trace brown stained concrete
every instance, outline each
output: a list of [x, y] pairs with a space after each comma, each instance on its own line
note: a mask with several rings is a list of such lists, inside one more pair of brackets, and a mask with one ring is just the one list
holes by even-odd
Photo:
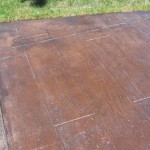
[[103, 150], [150, 150], [150, 51], [150, 12], [133, 12], [131, 13], [116, 13], [101, 15], [97, 15], [36, 20], [5, 23], [0, 23], [0, 100], [1, 104], [0, 119], [0, 150]]

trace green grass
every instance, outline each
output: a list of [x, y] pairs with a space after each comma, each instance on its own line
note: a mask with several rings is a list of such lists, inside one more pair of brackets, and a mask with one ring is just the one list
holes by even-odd
[[135, 11], [146, 10], [150, 10], [150, 0], [49, 0], [48, 1], [46, 5], [42, 7], [39, 7], [31, 5], [32, 0], [28, 0], [24, 2], [21, 2], [21, 0], [0, 0], [0, 22], [4, 22], [17, 20], [30, 19], [46, 18], [64, 16], [84, 15], [85, 14], [98, 14], [102, 13], [119, 12]]

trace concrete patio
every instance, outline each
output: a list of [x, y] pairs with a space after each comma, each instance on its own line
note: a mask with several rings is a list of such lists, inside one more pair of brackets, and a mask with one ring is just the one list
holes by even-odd
[[109, 14], [49, 19], [22, 21], [0, 24], [0, 107], [0, 150], [97, 150], [150, 150], [150, 12], [133, 12], [131, 13], [115, 13]]

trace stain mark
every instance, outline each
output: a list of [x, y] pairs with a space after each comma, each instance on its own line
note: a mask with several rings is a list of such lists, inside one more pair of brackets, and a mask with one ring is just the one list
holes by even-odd
[[16, 24], [15, 26], [16, 32], [18, 37], [20, 37], [20, 35]]
[[53, 146], [57, 144], [58, 143], [53, 143], [55, 144], [46, 145], [33, 149], [34, 150], [42, 150], [50, 146]]
[[0, 73], [0, 99], [1, 101], [4, 97], [8, 96], [8, 91], [6, 87], [5, 86], [4, 81], [3, 83], [1, 72]]

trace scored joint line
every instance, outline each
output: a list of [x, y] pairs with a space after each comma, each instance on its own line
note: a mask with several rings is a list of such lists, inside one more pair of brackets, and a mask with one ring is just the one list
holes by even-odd
[[150, 95], [149, 97], [147, 97], [133, 101], [134, 103], [139, 102], [145, 100], [150, 99]]
[[32, 38], [45, 35], [47, 35], [49, 34], [45, 32], [45, 33], [38, 34], [29, 36], [19, 38], [21, 39], [19, 40], [23, 40], [28, 38]]
[[[19, 45], [4, 49], [0, 49], [1, 50], [11, 50], [17, 48], [19, 48], [25, 46], [29, 46], [35, 44], [42, 43], [46, 42], [61, 39], [59, 38], [74, 36], [84, 34], [94, 32], [101, 30], [106, 29], [113, 27], [114, 27], [125, 24], [127, 23], [118, 23], [120, 24], [116, 24], [105, 26], [101, 28], [97, 27], [96, 29], [92, 29], [82, 32], [74, 33], [70, 35], [66, 35], [61, 37], [58, 37], [50, 38], [36, 42], [26, 43], [28, 44], [23, 44]], [[44, 33], [43, 33], [36, 35], [25, 37], [20, 37], [20, 39], [33, 38], [31, 37], [40, 36], [47, 34], [50, 35], [46, 32]], [[17, 28], [16, 26], [16, 31], [19, 36], [19, 33]]]
[[91, 113], [93, 114], [86, 115], [72, 120], [68, 121], [58, 124], [54, 125], [55, 127], [66, 124], [72, 122], [79, 120], [84, 118], [89, 117], [93, 115], [95, 115], [95, 113]]
[[24, 56], [24, 52], [23, 54], [19, 54], [14, 56], [10, 56], [2, 57], [1, 56], [0, 61], [5, 60], [11, 58], [17, 57]]
[[103, 35], [105, 36], [101, 36], [96, 38], [85, 40], [86, 42], [91, 41], [98, 39], [100, 39], [110, 37], [110, 35]]

